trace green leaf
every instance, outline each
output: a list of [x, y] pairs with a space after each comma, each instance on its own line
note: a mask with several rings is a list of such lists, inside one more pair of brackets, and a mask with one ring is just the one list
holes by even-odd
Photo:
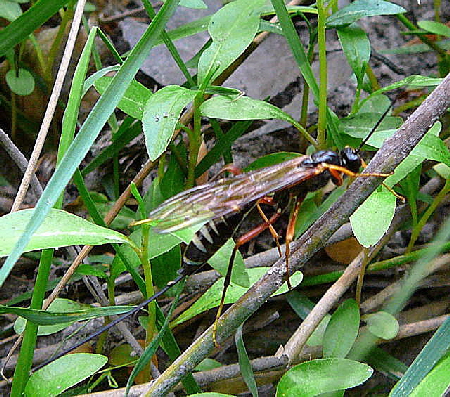
[[[235, 246], [235, 243], [231, 237], [208, 261], [209, 264], [222, 275], [225, 276], [227, 272], [230, 257]], [[244, 263], [241, 253], [237, 250], [233, 266], [231, 278], [233, 283], [243, 287], [249, 287], [249, 278]]]
[[449, 386], [450, 382], [450, 374], [449, 370], [450, 362], [450, 356], [448, 353], [430, 372], [409, 395], [410, 397], [433, 396], [445, 396]]
[[369, 61], [371, 52], [369, 39], [366, 33], [357, 24], [353, 24], [347, 27], [337, 29], [338, 36], [346, 58], [354, 73], [360, 86], [362, 85], [366, 66]]
[[235, 342], [237, 350], [239, 362], [239, 366], [242, 377], [253, 397], [257, 397], [258, 395], [257, 385], [250, 361], [244, 343], [242, 336], [242, 324], [236, 331], [235, 338]]
[[195, 371], [197, 372], [208, 371], [213, 369], [222, 367], [222, 364], [218, 361], [213, 359], [207, 358], [202, 361], [195, 367]]
[[33, 77], [31, 73], [27, 70], [22, 68], [15, 70], [12, 69], [7, 72], [5, 78], [8, 85], [12, 92], [18, 95], [25, 96], [31, 94], [34, 90], [35, 86], [35, 82]]
[[449, 37], [450, 37], [450, 27], [446, 26], [445, 24], [433, 21], [418, 21], [417, 23], [420, 28], [429, 32], [433, 34]]
[[91, 307], [81, 310], [63, 313], [56, 313], [40, 310], [29, 309], [17, 307], [6, 306], [0, 305], [0, 314], [4, 314], [11, 313], [22, 317], [38, 325], [52, 325], [86, 320], [99, 317], [121, 314], [132, 309], [132, 307], [126, 306], [115, 306], [95, 308]]
[[315, 396], [318, 394], [351, 388], [360, 385], [372, 375], [373, 371], [368, 365], [347, 359], [330, 358], [328, 359], [319, 359], [306, 362], [296, 366], [289, 370], [281, 379], [277, 388], [277, 396], [300, 396], [304, 397]]
[[349, 299], [342, 303], [337, 309], [332, 316], [324, 334], [323, 347], [323, 354], [325, 358], [330, 357], [344, 358], [350, 350], [358, 334], [359, 324], [360, 320], [359, 307], [355, 300]]
[[[82, 305], [77, 302], [67, 299], [60, 298], [56, 298], [50, 305], [46, 311], [51, 312], [68, 313], [80, 310], [82, 309]], [[73, 321], [68, 322], [56, 324], [55, 325], [39, 326], [38, 329], [38, 336], [49, 335], [58, 332], [73, 323]], [[17, 334], [21, 334], [25, 330], [26, 321], [23, 317], [19, 317], [15, 322], [14, 329]]]
[[239, 96], [234, 98], [226, 96], [216, 96], [203, 103], [200, 107], [200, 112], [204, 115], [211, 118], [217, 118], [231, 120], [246, 120], [269, 119], [280, 119], [292, 123], [293, 121], [292, 117], [277, 107], [270, 104], [264, 101], [254, 99], [244, 96]]
[[418, 144], [411, 153], [413, 155], [420, 156], [426, 159], [441, 162], [449, 166], [450, 166], [450, 153], [448, 148], [442, 140], [438, 136], [434, 135], [433, 130], [440, 131], [441, 127], [441, 122], [436, 122], [426, 135], [422, 138]]
[[70, 0], [41, 0], [37, 2], [24, 13], [3, 29], [0, 32], [0, 56], [5, 54], [9, 50], [24, 40], [40, 26], [56, 13], [61, 8], [67, 4]]
[[157, 233], [150, 228], [148, 243], [149, 241], [148, 250], [148, 254], [149, 260], [160, 255], [167, 252], [174, 247], [183, 242], [183, 239], [173, 234], [167, 234]]
[[11, 22], [12, 21], [16, 19], [22, 14], [22, 11], [18, 3], [10, 0], [3, 0], [0, 5], [0, 17], [5, 19]]
[[[24, 251], [30, 251], [48, 248], [55, 248], [73, 245], [99, 245], [109, 243], [125, 243], [130, 244], [130, 240], [120, 233], [97, 225], [77, 216], [61, 210], [52, 209], [41, 225], [33, 236]], [[26, 209], [0, 217], [0, 228], [3, 232], [3, 237], [0, 243], [0, 256], [7, 256], [21, 237], [29, 222], [34, 217], [34, 209]]]
[[[219, 306], [224, 284], [224, 278], [222, 277], [213, 284], [196, 302], [171, 323], [171, 328], [186, 321], [205, 311], [209, 310], [215, 307]], [[248, 289], [235, 284], [231, 283], [227, 291], [225, 298], [225, 304], [235, 303]], [[259, 268], [246, 269], [250, 280], [250, 285], [252, 285], [262, 277], [270, 268], [268, 267], [263, 267]], [[303, 277], [302, 272], [298, 272], [289, 278], [293, 287], [297, 286], [301, 281]], [[288, 292], [288, 288], [285, 284], [273, 295], [278, 295]]]
[[244, 169], [245, 173], [246, 172], [266, 167], [281, 163], [292, 159], [300, 156], [299, 153], [291, 152], [278, 152], [276, 153], [272, 153], [261, 157], [257, 159]]
[[266, 0], [236, 0], [226, 5], [212, 16], [208, 29], [213, 42], [203, 53], [199, 59], [198, 68], [198, 84], [206, 86], [209, 82], [213, 81], [218, 76], [245, 50], [252, 41], [259, 29], [260, 14], [262, 7], [266, 4]]
[[[133, 79], [117, 106], [121, 110], [132, 117], [137, 119], [142, 120], [145, 105], [152, 95], [151, 91], [140, 83]], [[97, 91], [102, 94], [106, 91], [113, 78], [109, 76], [103, 76], [94, 81], [94, 85]]]
[[218, 393], [210, 392], [206, 392], [208, 393], [203, 393], [191, 394], [190, 397], [234, 397], [233, 395], [229, 394]]
[[309, 346], [319, 346], [323, 345], [324, 341], [324, 335], [329, 322], [331, 318], [331, 316], [330, 315], [326, 315], [320, 322], [308, 339], [306, 343]]
[[198, 91], [186, 89], [179, 86], [167, 86], [160, 90], [150, 97], [145, 106], [142, 119], [146, 145], [150, 160], [154, 161], [165, 151], [171, 139], [177, 124], [180, 115], [183, 108], [193, 101]]
[[381, 15], [391, 15], [405, 13], [405, 9], [395, 4], [381, 0], [356, 0], [330, 16], [327, 20], [327, 27], [334, 27], [351, 24], [364, 17], [367, 17]]
[[202, 1], [204, 0], [181, 0], [179, 5], [187, 8], [198, 9], [206, 9], [208, 8], [206, 4]]
[[[393, 397], [410, 396], [413, 391], [417, 386], [422, 381], [427, 377], [430, 371], [439, 361], [448, 356], [448, 353], [450, 345], [450, 320], [448, 317], [430, 339], [419, 354], [414, 360], [404, 375], [391, 392], [389, 396]], [[446, 367], [447, 371], [447, 377], [448, 375], [448, 367]]]
[[105, 356], [96, 354], [77, 353], [64, 356], [42, 368], [31, 375], [25, 388], [24, 395], [28, 397], [43, 396], [50, 397], [59, 395], [65, 390], [71, 387], [92, 375], [105, 365], [109, 359]]
[[381, 311], [363, 316], [363, 319], [367, 324], [370, 332], [376, 336], [382, 338], [386, 340], [393, 339], [397, 334], [399, 329], [399, 325], [397, 319], [389, 313], [382, 311]]
[[384, 183], [388, 186], [392, 187], [404, 178], [426, 159], [444, 162], [445, 164], [449, 164], [450, 158], [449, 150], [439, 137], [435, 136], [439, 133], [441, 126], [441, 122], [436, 122], [413, 150], [397, 167], [394, 174], [386, 179]]
[[[34, 216], [29, 222], [24, 232], [0, 270], [0, 286], [3, 284], [18, 259], [29, 242], [33, 234], [39, 227], [58, 199], [79, 165], [105, 124], [136, 74], [145, 58], [164, 28], [166, 23], [175, 10], [178, 4], [178, 0], [166, 0], [160, 10], [120, 68], [109, 87], [96, 103], [83, 124], [48, 183], [35, 208]], [[22, 18], [22, 16], [0, 32], [0, 54], [5, 39], [4, 32]], [[52, 5], [59, 3], [55, 0], [47, 1], [41, 0], [33, 6], [51, 3]], [[32, 27], [35, 21], [30, 21]]]
[[384, 188], [379, 188], [369, 196], [367, 200], [351, 215], [350, 220], [355, 237], [358, 239], [359, 243], [365, 247], [369, 247], [377, 243], [387, 230], [388, 229], [393, 218], [396, 206], [396, 198], [391, 192]]

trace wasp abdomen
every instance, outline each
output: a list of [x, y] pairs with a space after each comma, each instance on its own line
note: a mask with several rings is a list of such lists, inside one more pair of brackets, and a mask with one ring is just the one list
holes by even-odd
[[184, 273], [188, 274], [195, 271], [195, 268], [205, 263], [214, 255], [216, 251], [222, 247], [229, 238], [233, 236], [240, 223], [242, 220], [242, 212], [237, 213], [211, 220], [207, 223], [197, 232], [192, 240], [185, 249], [183, 257], [183, 267]]

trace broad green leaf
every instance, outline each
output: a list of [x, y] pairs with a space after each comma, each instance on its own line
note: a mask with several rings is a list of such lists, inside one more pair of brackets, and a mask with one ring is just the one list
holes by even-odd
[[324, 341], [324, 335], [329, 322], [331, 318], [331, 316], [330, 315], [326, 315], [320, 322], [308, 339], [306, 343], [309, 346], [319, 346], [323, 345]]
[[142, 119], [146, 145], [150, 160], [155, 160], [165, 151], [171, 139], [176, 127], [181, 112], [189, 103], [193, 101], [198, 91], [191, 90], [178, 86], [167, 86], [160, 90], [150, 97], [145, 106]]
[[361, 101], [361, 106], [365, 104], [368, 101], [372, 100], [374, 97], [386, 92], [399, 88], [406, 86], [407, 87], [412, 88], [433, 87], [438, 85], [442, 82], [442, 78], [434, 78], [425, 76], [417, 75], [407, 76], [406, 78], [376, 91], [370, 95], [365, 99]]
[[27, 69], [20, 68], [16, 70], [11, 69], [7, 72], [5, 78], [8, 85], [11, 90], [16, 94], [21, 96], [25, 96], [30, 94], [34, 91], [35, 85], [34, 79], [32, 75]]
[[309, 361], [298, 365], [290, 369], [281, 379], [278, 385], [276, 396], [295, 396], [310, 397], [323, 393], [351, 388], [360, 385], [372, 375], [373, 371], [368, 365], [347, 359], [337, 358], [328, 358]]
[[[133, 80], [122, 97], [117, 107], [130, 116], [137, 119], [142, 120], [145, 105], [151, 96], [152, 94], [150, 90], [135, 80]], [[108, 76], [103, 76], [94, 81], [94, 85], [97, 91], [101, 94], [105, 92], [112, 80], [112, 77]]]
[[16, 19], [22, 14], [22, 10], [17, 2], [9, 0], [3, 0], [1, 4], [0, 5], [0, 17], [5, 19], [9, 21], [10, 22]]
[[[73, 245], [99, 245], [109, 243], [132, 243], [129, 239], [120, 233], [97, 225], [77, 216], [61, 210], [52, 209], [39, 228], [33, 235], [24, 251], [30, 251], [48, 248], [55, 248]], [[0, 245], [0, 256], [5, 256], [9, 254], [14, 246], [25, 230], [29, 221], [34, 215], [34, 209], [26, 209], [0, 217], [0, 230], [2, 230], [3, 236]]]
[[181, 238], [173, 234], [166, 233], [162, 234], [163, 233], [156, 233], [151, 228], [149, 232], [149, 236], [148, 253], [149, 259], [151, 259], [162, 254], [163, 253], [167, 252], [175, 246], [184, 241]]
[[355, 237], [358, 239], [359, 243], [365, 247], [369, 247], [377, 243], [387, 230], [389, 227], [394, 215], [396, 204], [396, 198], [391, 192], [384, 188], [379, 188], [369, 196], [367, 200], [350, 216], [350, 221]]
[[351, 24], [364, 17], [367, 17], [381, 15], [391, 15], [405, 13], [405, 9], [397, 5], [387, 1], [379, 0], [356, 0], [330, 16], [327, 20], [327, 27], [334, 27]]
[[343, 50], [347, 60], [353, 71], [357, 79], [359, 85], [362, 85], [366, 66], [370, 58], [371, 49], [370, 48], [370, 43], [366, 33], [357, 24], [353, 24], [347, 27], [337, 29], [338, 36]]
[[324, 335], [323, 346], [323, 353], [324, 357], [331, 357], [344, 358], [350, 350], [358, 334], [360, 317], [358, 304], [354, 300], [350, 299], [342, 303], [332, 315]]
[[26, 386], [24, 395], [28, 397], [43, 396], [50, 397], [59, 395], [65, 390], [75, 385], [95, 373], [107, 363], [108, 359], [106, 356], [95, 354], [77, 353], [64, 356], [58, 359], [37, 371], [31, 375]]
[[[449, 165], [450, 157], [449, 151], [440, 138], [436, 136], [439, 132], [441, 127], [441, 122], [436, 122], [413, 150], [399, 165], [395, 170], [395, 173], [384, 181], [386, 185], [392, 187], [405, 177], [426, 159], [442, 162]], [[368, 143], [372, 143], [370, 139]]]
[[[227, 272], [228, 268], [229, 261], [232, 251], [235, 246], [235, 243], [231, 237], [208, 261], [209, 264], [222, 275], [225, 276]], [[249, 278], [244, 263], [241, 253], [237, 250], [235, 259], [233, 265], [231, 280], [233, 283], [243, 287], [249, 287]]]
[[[445, 144], [440, 138], [429, 131], [421, 140], [411, 153], [411, 154], [422, 157], [425, 159], [441, 162], [449, 166], [450, 166], [450, 153], [448, 148]], [[438, 125], [440, 131], [441, 122], [435, 123]]]
[[[186, 321], [205, 311], [206, 311], [218, 306], [220, 302], [224, 284], [224, 278], [222, 277], [213, 284], [196, 302], [171, 323], [171, 328]], [[225, 298], [225, 304], [235, 303], [248, 289], [235, 284], [231, 283], [227, 291]], [[270, 268], [266, 267], [257, 268], [247, 269], [247, 271], [250, 281], [250, 285], [252, 285], [260, 279]], [[296, 272], [290, 279], [293, 288], [299, 284], [303, 277], [302, 272]], [[278, 295], [288, 292], [288, 288], [286, 284], [285, 284], [273, 295]]]
[[442, 23], [437, 22], [433, 21], [418, 21], [417, 23], [420, 28], [434, 34], [443, 36], [450, 37], [450, 27]]
[[237, 0], [226, 5], [212, 16], [208, 29], [213, 43], [204, 51], [199, 60], [198, 67], [198, 84], [206, 86], [210, 82], [211, 82], [225, 70], [248, 46], [252, 41], [259, 29], [260, 15], [262, 7], [266, 4], [266, 0]]
[[386, 340], [393, 339], [397, 334], [399, 329], [399, 325], [397, 319], [391, 314], [384, 311], [380, 311], [375, 313], [363, 316], [363, 319], [367, 324], [370, 332], [376, 336], [382, 338]]
[[291, 152], [279, 152], [275, 153], [272, 153], [261, 157], [257, 159], [244, 169], [245, 173], [246, 172], [266, 167], [281, 163], [290, 160], [294, 158], [299, 157], [299, 153]]
[[204, 0], [181, 0], [179, 5], [187, 8], [198, 9], [206, 9], [208, 8], [206, 4], [202, 1]]
[[217, 118], [231, 120], [245, 120], [268, 119], [280, 119], [292, 123], [293, 121], [292, 117], [277, 107], [270, 104], [264, 101], [257, 100], [246, 96], [231, 97], [225, 96], [216, 96], [203, 103], [200, 108], [201, 113], [206, 116], [212, 118]]
[[438, 173], [443, 179], [450, 179], [450, 167], [442, 163], [438, 163], [440, 164], [437, 164], [433, 167], [434, 171]]
[[195, 367], [194, 371], [199, 372], [212, 370], [213, 369], [222, 367], [222, 364], [218, 361], [213, 359], [207, 358], [202, 361]]
[[[68, 299], [56, 298], [50, 305], [46, 311], [51, 312], [65, 313], [66, 312], [70, 313], [71, 312], [82, 310], [82, 305], [77, 302]], [[70, 322], [38, 327], [38, 336], [49, 335], [58, 332], [73, 323], [71, 320]], [[26, 321], [23, 317], [19, 317], [15, 322], [14, 329], [17, 334], [21, 334], [25, 330]]]
[[[160, 288], [162, 288], [168, 283], [176, 278], [182, 262], [182, 255], [181, 248], [178, 244], [178, 246], [174, 247], [168, 251], [156, 257], [151, 260], [152, 274], [152, 282]], [[168, 290], [168, 294], [172, 296], [172, 291]]]
[[[348, 135], [357, 138], [362, 139], [368, 136], [372, 129], [379, 120], [381, 115], [377, 113], [371, 113], [359, 112], [355, 115], [341, 120], [340, 123], [342, 127]], [[393, 134], [401, 125], [403, 121], [400, 117], [386, 116], [377, 129], [370, 138], [367, 144], [374, 147], [379, 148], [383, 144], [384, 140], [393, 135]]]

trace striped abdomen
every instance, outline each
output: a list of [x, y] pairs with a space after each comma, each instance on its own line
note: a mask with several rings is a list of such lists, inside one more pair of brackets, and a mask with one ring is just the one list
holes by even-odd
[[197, 232], [192, 240], [186, 248], [183, 257], [183, 273], [190, 274], [196, 271], [198, 267], [206, 263], [226, 242], [229, 238], [233, 236], [239, 227], [245, 213], [244, 210], [233, 214], [211, 220], [207, 223]]

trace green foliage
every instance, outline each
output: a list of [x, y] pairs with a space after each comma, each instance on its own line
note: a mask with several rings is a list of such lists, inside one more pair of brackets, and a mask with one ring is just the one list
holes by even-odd
[[60, 394], [65, 390], [73, 386], [92, 375], [104, 366], [108, 360], [106, 356], [95, 354], [78, 353], [71, 355], [62, 357], [56, 361], [37, 371], [31, 375], [24, 392], [25, 396], [30, 397], [38, 395], [52, 396], [56, 396]]
[[[33, 235], [25, 249], [27, 251], [38, 250], [48, 248], [54, 248], [79, 244], [84, 245], [99, 245], [109, 243], [123, 243], [132, 244], [128, 238], [121, 234], [113, 230], [96, 225], [81, 218], [64, 211], [58, 210], [51, 210], [44, 221]], [[25, 231], [28, 224], [35, 214], [33, 209], [28, 209], [9, 214], [0, 218], [0, 228], [9, 232], [5, 235], [0, 246], [0, 256], [6, 256], [10, 254], [13, 248]]]
[[292, 395], [303, 396], [315, 396], [319, 394], [351, 388], [357, 386], [365, 381], [372, 375], [373, 371], [368, 365], [350, 360], [339, 358], [329, 358], [312, 360], [298, 365], [289, 370], [281, 379], [277, 388], [277, 396], [288, 396]]
[[[131, 220], [142, 218], [165, 200], [195, 184], [195, 180], [218, 162], [233, 162], [232, 145], [258, 120], [276, 119], [290, 123], [300, 131], [300, 145], [309, 153], [318, 148], [341, 149], [347, 145], [358, 147], [390, 105], [388, 94], [397, 89], [421, 89], [423, 96], [443, 80], [434, 76], [410, 76], [380, 88], [370, 68], [371, 46], [368, 34], [357, 22], [362, 18], [383, 15], [395, 16], [423, 41], [426, 51], [432, 49], [438, 53], [441, 76], [448, 73], [448, 59], [441, 39], [450, 37], [450, 29], [439, 21], [420, 21], [417, 28], [407, 22], [404, 8], [383, 0], [357, 0], [338, 10], [335, 4], [319, 2], [309, 7], [288, 7], [280, 0], [273, 0], [271, 6], [264, 0], [237, 0], [225, 5], [212, 16], [204, 17], [166, 33], [166, 23], [177, 7], [179, 1], [167, 0], [155, 18], [148, 2], [143, 2], [153, 22], [127, 56], [118, 53], [114, 46], [97, 27], [91, 30], [73, 78], [72, 89], [64, 110], [58, 165], [35, 209], [18, 211], [0, 218], [1, 241], [0, 255], [9, 256], [0, 271], [0, 286], [4, 283], [17, 259], [24, 252], [77, 245], [111, 245], [114, 249], [108, 266], [83, 264], [76, 274], [96, 276], [106, 282], [108, 297], [113, 303], [116, 278], [128, 271], [145, 298], [152, 294], [154, 285], [162, 287], [176, 276], [182, 259], [182, 246], [190, 243], [201, 225], [169, 233], [159, 233], [156, 218], [131, 231], [129, 238], [113, 229], [127, 229]], [[44, 251], [31, 308], [0, 305], [0, 313], [17, 315], [16, 332], [24, 332], [32, 343], [24, 343], [26, 355], [17, 367], [12, 395], [55, 395], [96, 373], [107, 361], [102, 355], [76, 355], [61, 359], [34, 373], [25, 388], [34, 347], [33, 333], [41, 335], [57, 332], [77, 321], [123, 313], [130, 308], [122, 306], [87, 307], [69, 300], [56, 300], [47, 311], [38, 310], [48, 287], [43, 265], [51, 263], [51, 251]], [[331, 316], [326, 314], [308, 340], [308, 346], [322, 346], [324, 359], [308, 361], [290, 369], [279, 382], [276, 394], [309, 396], [325, 393], [343, 394], [344, 390], [359, 385], [371, 376], [373, 370], [365, 364], [346, 359], [359, 345], [360, 319], [359, 308], [354, 300], [345, 300]], [[235, 88], [219, 85], [250, 50], [255, 36], [263, 30], [285, 36], [303, 79], [319, 109], [317, 124], [306, 130], [309, 120], [300, 121], [268, 101], [249, 97]], [[421, 179], [439, 174], [448, 179], [444, 166], [450, 166], [450, 154], [445, 141], [446, 128], [437, 121], [416, 147], [384, 182], [386, 186], [400, 190], [410, 205], [413, 231], [409, 248], [413, 247], [420, 230], [449, 191], [448, 182], [436, 198], [426, 197], [419, 192]], [[17, 1], [5, 0], [0, 6], [0, 16], [12, 22], [0, 32], [0, 53], [6, 57], [10, 68], [5, 77], [12, 94], [29, 96], [38, 86], [35, 82], [51, 82], [42, 63], [43, 77], [23, 63], [23, 46], [29, 39], [42, 58], [33, 33], [69, 2], [40, 0], [23, 13]], [[138, 372], [148, 365], [160, 345], [173, 361], [181, 354], [170, 329], [219, 305], [225, 279], [221, 278], [174, 321], [169, 315], [165, 318], [159, 308], [150, 304], [143, 324], [150, 342], [126, 383], [129, 388]], [[119, 177], [122, 169], [117, 156], [140, 132], [144, 132], [147, 154], [159, 169], [143, 198], [134, 192], [140, 209], [124, 208], [108, 227], [102, 219], [119, 193]], [[408, 370], [391, 395], [421, 395], [425, 391], [441, 395], [448, 386], [448, 324], [445, 324]], [[348, 117], [337, 116], [327, 105], [325, 29], [336, 30], [341, 48], [357, 83]], [[354, 234], [364, 247], [374, 246], [386, 232], [395, 214], [397, 201], [392, 192], [379, 187], [350, 218]], [[154, 92], [134, 79], [151, 47], [167, 45], [185, 75], [187, 83], [182, 86], [170, 85]], [[345, 190], [343, 185], [323, 199], [320, 192], [306, 196], [294, 235], [299, 236], [336, 201]], [[225, 304], [236, 302], [269, 268], [245, 269], [243, 258], [237, 253]], [[362, 317], [373, 338], [393, 339], [400, 329], [393, 310], [380, 310]], [[84, 205], [94, 223], [52, 207], [59, 205], [62, 194], [72, 176]], [[183, 63], [171, 42], [204, 31], [208, 32], [210, 40], [189, 62]], [[370, 151], [380, 148], [404, 121], [393, 113], [386, 116], [362, 149]], [[107, 196], [86, 189], [83, 178], [112, 160], [114, 169]], [[240, 326], [235, 338], [243, 377], [253, 395], [258, 391]], [[372, 358], [377, 369], [396, 376], [405, 371], [405, 364], [375, 347]], [[107, 121], [112, 132], [111, 142], [79, 172], [78, 168]], [[93, 86], [102, 96], [75, 134], [82, 96]], [[288, 161], [300, 154], [280, 151], [257, 159], [245, 172]], [[233, 244], [230, 240], [208, 261], [221, 275], [226, 274]], [[95, 38], [99, 34], [118, 64], [104, 68], [95, 50]], [[297, 314], [304, 319], [315, 304], [290, 293], [288, 299]], [[293, 16], [301, 16], [309, 33], [308, 47], [304, 46], [291, 20]], [[320, 79], [312, 72], [311, 61], [314, 49], [319, 49]], [[426, 272], [420, 271], [405, 284], [409, 292], [424, 279]], [[179, 5], [195, 9], [207, 7], [202, 0], [181, 0]], [[191, 376], [183, 380], [188, 394], [200, 390]], [[426, 159], [439, 163], [434, 171], [425, 171], [421, 165]], [[310, 93], [306, 93], [298, 108], [307, 114]], [[126, 114], [125, 120], [119, 123], [112, 114], [116, 107]], [[92, 54], [98, 71], [86, 78]], [[290, 280], [294, 288], [302, 282], [302, 273], [295, 273]], [[320, 275], [317, 284], [334, 280], [338, 274]], [[273, 25], [260, 17], [277, 14], [279, 22]], [[215, 140], [203, 134], [205, 124], [211, 125]], [[391, 53], [412, 53], [416, 48], [391, 49]], [[421, 213], [420, 199], [430, 205], [428, 213]], [[209, 151], [201, 159], [201, 148], [206, 139]], [[436, 44], [426, 40], [429, 34], [438, 35]], [[187, 66], [197, 69], [197, 76], [189, 76]], [[285, 284], [276, 294], [289, 292]], [[216, 392], [196, 395], [219, 396]], [[72, 2], [64, 12], [71, 12]], [[100, 382], [104, 374], [92, 382]], [[227, 120], [225, 127], [219, 120]]]

